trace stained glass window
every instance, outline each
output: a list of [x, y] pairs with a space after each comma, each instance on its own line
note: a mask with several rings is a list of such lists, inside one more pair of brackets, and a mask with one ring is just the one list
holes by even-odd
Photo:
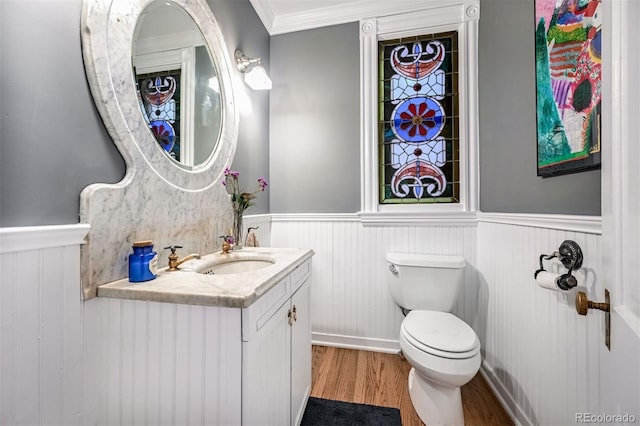
[[380, 186], [380, 203], [387, 204], [445, 203], [459, 203], [460, 192], [458, 78], [458, 46], [457, 31], [391, 40], [379, 41], [379, 124]]
[[153, 135], [164, 150], [176, 161], [180, 161], [180, 84], [181, 70], [172, 70], [137, 76], [138, 91], [140, 104], [145, 119]]

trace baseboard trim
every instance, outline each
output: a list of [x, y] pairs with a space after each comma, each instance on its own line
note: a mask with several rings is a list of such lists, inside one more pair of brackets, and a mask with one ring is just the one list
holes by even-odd
[[395, 340], [377, 339], [322, 333], [314, 333], [312, 335], [312, 344], [316, 345], [342, 348], [363, 350], [386, 353], [396, 354], [400, 352], [399, 342]]
[[480, 372], [500, 403], [512, 420], [516, 426], [532, 426], [534, 425], [528, 417], [517, 404], [506, 388], [502, 384], [490, 366], [483, 360], [481, 364]]

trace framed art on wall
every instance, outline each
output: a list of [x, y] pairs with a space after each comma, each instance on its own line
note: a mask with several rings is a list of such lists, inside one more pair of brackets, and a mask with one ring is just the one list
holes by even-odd
[[544, 177], [576, 172], [600, 167], [601, 77], [601, 25], [600, 12], [601, 0], [535, 0], [535, 38], [537, 145], [537, 175]]

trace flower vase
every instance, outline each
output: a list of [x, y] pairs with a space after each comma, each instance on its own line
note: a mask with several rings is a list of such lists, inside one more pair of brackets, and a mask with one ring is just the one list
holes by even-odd
[[234, 211], [233, 232], [232, 236], [234, 241], [233, 245], [232, 250], [237, 250], [242, 249], [243, 245], [242, 237], [243, 237], [243, 214], [237, 211]]

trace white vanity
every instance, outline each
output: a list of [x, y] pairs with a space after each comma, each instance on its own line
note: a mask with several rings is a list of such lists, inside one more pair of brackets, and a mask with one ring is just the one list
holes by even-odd
[[[119, 318], [119, 323], [104, 327], [111, 354], [105, 356], [107, 388], [104, 416], [99, 416], [99, 422], [132, 423], [144, 421], [156, 424], [299, 425], [311, 388], [311, 334], [309, 300], [312, 250], [298, 249], [246, 248], [229, 254], [215, 254], [184, 263], [180, 271], [161, 271], [157, 279], [144, 283], [130, 283], [125, 279], [98, 287], [98, 300], [105, 305], [109, 318]], [[199, 272], [212, 264], [240, 262], [271, 259], [269, 266], [249, 272], [210, 275]], [[136, 358], [136, 351], [147, 358], [147, 364]]]

